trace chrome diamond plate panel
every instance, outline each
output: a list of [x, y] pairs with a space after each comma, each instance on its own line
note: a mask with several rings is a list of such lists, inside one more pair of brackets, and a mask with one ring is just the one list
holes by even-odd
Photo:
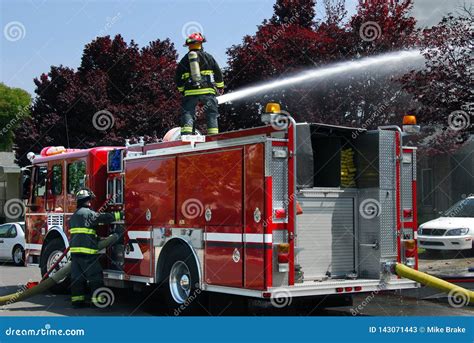
[[386, 130], [379, 131], [380, 136], [379, 153], [379, 164], [380, 186], [381, 189], [395, 189], [396, 170], [395, 149], [395, 132]]
[[412, 157], [413, 163], [413, 180], [415, 180], [416, 182], [417, 176], [417, 152], [415, 148], [413, 151], [413, 159]]
[[286, 243], [288, 242], [288, 231], [286, 230], [273, 230], [272, 237], [273, 244]]
[[[279, 208], [283, 208], [287, 211], [288, 203], [288, 160], [285, 158], [275, 158], [272, 156], [270, 161], [270, 167], [272, 178], [272, 203], [273, 209]], [[286, 151], [287, 147], [272, 146], [272, 151], [282, 150]], [[280, 222], [286, 222], [286, 219], [279, 219], [273, 218], [273, 221], [277, 223]]]
[[381, 258], [389, 258], [397, 255], [396, 222], [396, 170], [397, 166], [396, 159], [396, 131], [382, 130], [379, 133], [379, 167], [380, 183], [379, 200], [381, 209], [380, 214], [380, 250]]
[[397, 253], [397, 239], [395, 201], [395, 191], [387, 190], [380, 190], [379, 200], [381, 205], [380, 218], [380, 248], [381, 258], [396, 257]]

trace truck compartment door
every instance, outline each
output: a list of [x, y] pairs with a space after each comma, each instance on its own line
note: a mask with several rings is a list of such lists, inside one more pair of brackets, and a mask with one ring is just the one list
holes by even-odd
[[269, 243], [265, 240], [264, 229], [265, 216], [264, 214], [265, 182], [264, 159], [264, 144], [255, 144], [246, 146], [244, 152], [244, 195], [244, 280], [244, 287], [252, 289], [263, 289], [265, 278], [265, 255], [266, 249], [271, 249], [271, 242]]
[[244, 254], [243, 250], [242, 227], [230, 226], [207, 226], [205, 232], [204, 280], [208, 284], [235, 287], [242, 287], [243, 281], [242, 272], [243, 274], [243, 264]]
[[124, 237], [124, 271], [129, 275], [154, 277], [154, 259], [152, 245], [152, 227], [162, 227], [164, 223], [171, 226], [175, 225], [175, 193], [176, 185], [175, 181], [176, 163], [176, 157], [168, 158], [156, 158], [148, 160], [135, 160], [125, 161], [126, 176], [125, 181], [125, 216], [127, 225]]
[[186, 228], [201, 228], [205, 230], [204, 281], [209, 284], [242, 287], [243, 283], [243, 266], [244, 252], [242, 248], [243, 242], [243, 148], [239, 147], [234, 149], [194, 153], [183, 156], [178, 156], [177, 187], [177, 211], [178, 226]]

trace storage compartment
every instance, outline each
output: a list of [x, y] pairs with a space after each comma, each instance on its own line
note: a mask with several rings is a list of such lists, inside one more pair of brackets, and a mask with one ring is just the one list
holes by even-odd
[[396, 202], [395, 175], [396, 171], [395, 154], [396, 140], [394, 131], [372, 131], [318, 124], [299, 124], [297, 134], [304, 134], [297, 140], [304, 146], [297, 149], [297, 177], [298, 200], [304, 212], [296, 218], [296, 260], [303, 272], [303, 282], [359, 278], [370, 279], [379, 279], [381, 262], [396, 260]]
[[378, 180], [378, 146], [377, 135], [369, 135], [373, 139], [366, 139], [367, 134], [366, 130], [319, 124], [305, 124], [297, 124], [297, 187], [302, 188], [322, 187], [327, 188], [354, 188], [365, 187], [372, 181], [371, 187], [377, 186], [372, 180]]

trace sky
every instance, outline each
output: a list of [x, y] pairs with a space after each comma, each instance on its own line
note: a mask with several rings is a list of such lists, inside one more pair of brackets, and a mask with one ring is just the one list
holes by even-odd
[[[51, 65], [62, 65], [75, 68], [79, 66], [84, 46], [98, 36], [121, 34], [128, 41], [133, 40], [141, 47], [153, 40], [171, 38], [181, 56], [186, 51], [182, 45], [185, 34], [196, 31], [203, 31], [208, 41], [205, 47], [217, 60], [221, 66], [225, 66], [227, 59], [225, 50], [234, 44], [239, 44], [244, 36], [254, 34], [263, 20], [272, 16], [274, 0], [88, 0], [0, 0], [0, 28], [2, 32], [0, 39], [0, 81], [11, 87], [20, 87], [33, 94], [35, 87], [33, 79], [44, 73], [49, 71]], [[437, 23], [442, 16], [460, 4], [462, 0], [415, 0], [413, 14], [421, 26], [429, 26]], [[357, 0], [346, 0], [346, 8], [349, 16], [355, 13]], [[322, 1], [318, 0], [316, 7], [317, 18], [324, 16]]]

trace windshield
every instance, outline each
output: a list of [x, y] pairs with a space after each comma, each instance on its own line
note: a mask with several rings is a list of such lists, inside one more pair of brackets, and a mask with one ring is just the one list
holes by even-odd
[[458, 202], [445, 212], [443, 214], [444, 217], [474, 217], [474, 198], [467, 198], [469, 199], [464, 199]]

